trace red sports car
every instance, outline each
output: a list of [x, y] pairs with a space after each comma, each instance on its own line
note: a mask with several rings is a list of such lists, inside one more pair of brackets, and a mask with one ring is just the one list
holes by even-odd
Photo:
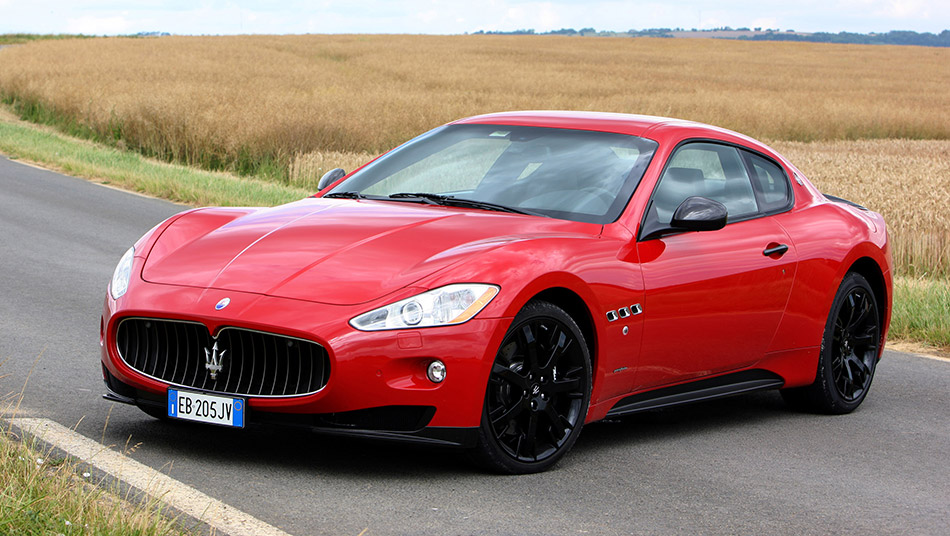
[[849, 413], [865, 399], [884, 345], [892, 299], [891, 260], [884, 218], [858, 205], [820, 193], [790, 162], [760, 142], [724, 129], [688, 121], [634, 115], [562, 112], [515, 112], [471, 117], [428, 131], [346, 176], [342, 169], [327, 173], [316, 196], [274, 208], [201, 208], [178, 214], [149, 231], [121, 259], [107, 291], [101, 325], [102, 366], [109, 399], [134, 404], [153, 416], [239, 427], [255, 422], [300, 425], [322, 431], [463, 447], [488, 468], [507, 473], [531, 473], [551, 467], [574, 445], [585, 422], [764, 389], [778, 389], [791, 405], [826, 413]]

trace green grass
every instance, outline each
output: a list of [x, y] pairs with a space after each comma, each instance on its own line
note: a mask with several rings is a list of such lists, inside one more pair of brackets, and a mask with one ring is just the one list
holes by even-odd
[[279, 183], [288, 184], [290, 180], [288, 166], [277, 157], [246, 147], [237, 151], [233, 159], [226, 161], [210, 153], [201, 153], [184, 155], [167, 152], [159, 154], [152, 148], [145, 146], [130, 146], [123, 136], [123, 125], [120, 118], [113, 116], [105, 132], [98, 131], [66, 114], [61, 113], [52, 106], [37, 99], [18, 97], [2, 96], [0, 102], [7, 106], [21, 119], [28, 122], [52, 127], [68, 136], [92, 141], [103, 146], [116, 148], [125, 153], [136, 153], [158, 161], [177, 163], [204, 170], [217, 171]]
[[897, 277], [894, 282], [894, 300], [889, 338], [918, 342], [950, 352], [950, 280], [938, 278], [929, 279], [923, 278]]
[[94, 180], [133, 191], [195, 206], [271, 206], [299, 199], [314, 193], [307, 190], [260, 179], [240, 177], [224, 173], [203, 171], [180, 165], [168, 164], [127, 151], [73, 138], [45, 129], [39, 129], [32, 125], [7, 119], [0, 121], [0, 152], [11, 158], [37, 162], [73, 175]]
[[0, 428], [0, 534], [32, 536], [48, 535], [155, 536], [175, 534], [189, 534], [163, 511], [163, 505], [158, 502], [130, 505], [113, 489], [93, 484], [91, 475], [82, 471], [71, 460], [52, 456], [35, 446], [8, 435], [7, 431]]

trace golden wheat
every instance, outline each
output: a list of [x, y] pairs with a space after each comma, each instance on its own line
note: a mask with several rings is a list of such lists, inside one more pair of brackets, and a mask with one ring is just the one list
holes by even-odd
[[804, 172], [823, 192], [852, 200], [883, 214], [887, 221], [895, 263], [902, 273], [919, 276], [930, 275], [950, 276], [950, 195], [950, 140], [861, 140], [805, 143], [795, 142], [775, 142], [771, 144]]
[[160, 157], [208, 167], [263, 172], [311, 190], [322, 173], [336, 166], [350, 170], [378, 153], [444, 122], [476, 113], [517, 109], [564, 109], [612, 111], [682, 117], [722, 126], [771, 140], [823, 189], [884, 212], [890, 222], [898, 265], [912, 273], [950, 273], [950, 223], [940, 207], [950, 193], [947, 144], [939, 141], [833, 141], [894, 138], [950, 140], [950, 50], [938, 48], [662, 39], [578, 38], [555, 36], [304, 36], [173, 37], [154, 39], [112, 38], [39, 42], [0, 50], [0, 95], [34, 120], [51, 113], [60, 124]]
[[724, 126], [758, 137], [793, 140], [885, 138], [950, 139], [950, 50], [934, 48], [663, 39], [575, 38], [556, 36], [307, 36], [172, 37], [153, 39], [116, 38], [41, 42], [4, 49], [0, 55], [0, 92], [8, 99], [36, 102], [105, 137], [116, 136], [153, 154], [197, 163], [215, 164], [266, 156], [288, 164], [295, 153], [315, 151], [381, 151], [446, 121], [477, 113], [515, 109], [565, 109], [627, 112], [680, 117]]

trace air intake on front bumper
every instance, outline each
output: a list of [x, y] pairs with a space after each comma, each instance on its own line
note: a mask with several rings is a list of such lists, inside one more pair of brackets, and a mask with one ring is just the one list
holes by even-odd
[[304, 395], [318, 391], [326, 385], [329, 374], [329, 360], [326, 350], [318, 344], [301, 339], [239, 328], [227, 327], [221, 329], [216, 338], [212, 338], [205, 326], [199, 323], [143, 318], [129, 318], [121, 321], [117, 329], [116, 343], [119, 356], [128, 366], [145, 375], [170, 384], [235, 395], [271, 397]]

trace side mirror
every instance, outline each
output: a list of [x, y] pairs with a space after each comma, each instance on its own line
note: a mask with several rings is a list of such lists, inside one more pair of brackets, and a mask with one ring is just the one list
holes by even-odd
[[317, 185], [318, 191], [320, 191], [341, 178], [346, 175], [346, 171], [341, 168], [336, 168], [329, 171], [322, 176]]
[[726, 224], [727, 218], [727, 209], [722, 203], [704, 197], [694, 196], [686, 199], [676, 208], [672, 217], [671, 226], [677, 229], [692, 231], [706, 231], [722, 229]]

